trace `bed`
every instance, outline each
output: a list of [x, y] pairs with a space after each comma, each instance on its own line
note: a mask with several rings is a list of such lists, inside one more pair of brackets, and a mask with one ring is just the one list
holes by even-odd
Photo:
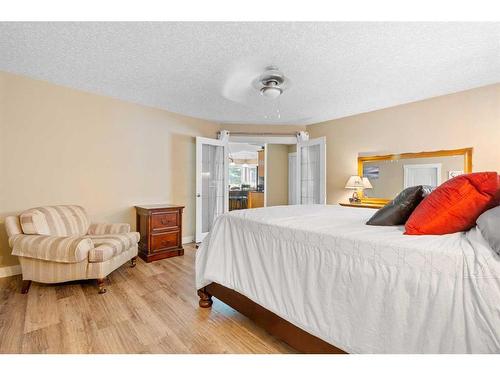
[[198, 250], [196, 261], [196, 281], [201, 307], [210, 307], [212, 294], [262, 323], [264, 327], [300, 350], [310, 352], [384, 353], [500, 353], [500, 258], [489, 246], [476, 228], [467, 232], [438, 236], [405, 236], [403, 227], [373, 227], [364, 224], [374, 211], [370, 209], [323, 205], [283, 206], [236, 211], [220, 216]]

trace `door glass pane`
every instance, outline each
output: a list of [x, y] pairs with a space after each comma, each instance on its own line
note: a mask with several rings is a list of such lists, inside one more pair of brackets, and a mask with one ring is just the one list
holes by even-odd
[[301, 204], [320, 204], [320, 145], [305, 146], [301, 146]]
[[216, 217], [224, 212], [224, 147], [206, 144], [202, 144], [202, 185], [201, 189], [202, 207], [202, 233], [209, 232]]

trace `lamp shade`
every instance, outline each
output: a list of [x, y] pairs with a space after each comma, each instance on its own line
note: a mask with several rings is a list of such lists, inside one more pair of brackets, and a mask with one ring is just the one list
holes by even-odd
[[362, 179], [363, 183], [363, 188], [366, 189], [372, 189], [373, 187], [371, 183], [367, 177], [363, 177]]
[[356, 175], [357, 176], [350, 176], [345, 186], [346, 189], [363, 189], [364, 187], [363, 181], [361, 177]]

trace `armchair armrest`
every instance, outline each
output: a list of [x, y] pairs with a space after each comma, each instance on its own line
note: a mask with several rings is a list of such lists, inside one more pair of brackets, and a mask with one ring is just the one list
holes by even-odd
[[111, 224], [103, 223], [94, 223], [90, 225], [88, 231], [88, 235], [98, 235], [111, 234], [130, 233], [130, 224], [126, 223], [115, 223]]
[[26, 257], [62, 263], [77, 263], [87, 259], [89, 251], [94, 247], [93, 241], [89, 237], [75, 236], [70, 236], [66, 237], [62, 236], [36, 235], [16, 234], [11, 239], [11, 244], [13, 249], [12, 254], [17, 256]]

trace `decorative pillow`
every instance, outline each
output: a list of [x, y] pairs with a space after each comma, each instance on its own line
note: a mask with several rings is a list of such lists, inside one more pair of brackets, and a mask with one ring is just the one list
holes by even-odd
[[411, 215], [405, 226], [405, 234], [414, 235], [435, 235], [448, 234], [468, 230], [474, 226], [478, 217], [485, 211], [495, 205], [499, 187], [499, 180], [496, 172], [482, 172], [462, 175], [447, 181], [438, 187], [428, 196], [424, 199]]
[[423, 199], [432, 192], [433, 188], [430, 186], [417, 185], [419, 186], [410, 187], [405, 189], [400, 193], [389, 203], [380, 209], [368, 220], [367, 225], [385, 226], [404, 225], [414, 210]]
[[477, 220], [477, 225], [481, 233], [486, 240], [490, 245], [495, 252], [500, 255], [500, 205], [483, 213]]
[[24, 234], [45, 235], [63, 236], [78, 235], [85, 235], [89, 227], [89, 219], [83, 207], [74, 205], [60, 205], [58, 206], [48, 206], [33, 208], [23, 212], [20, 216], [20, 222]]

